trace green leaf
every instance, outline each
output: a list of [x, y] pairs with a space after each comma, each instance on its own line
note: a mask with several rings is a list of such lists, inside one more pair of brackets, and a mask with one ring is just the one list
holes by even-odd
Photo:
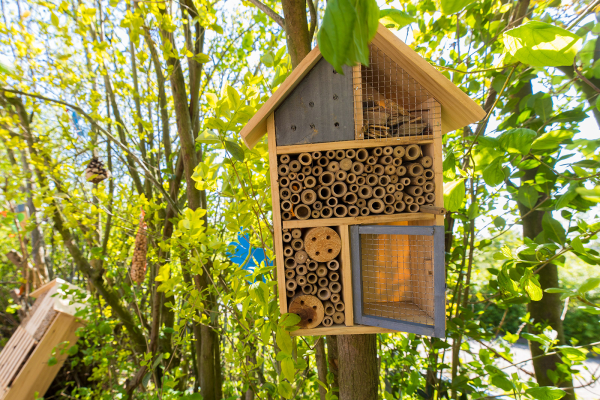
[[79, 348], [76, 344], [72, 346], [68, 349], [68, 354], [69, 356], [73, 356], [77, 354], [79, 350]]
[[539, 192], [532, 186], [521, 186], [518, 191], [518, 195], [517, 197], [519, 202], [531, 210], [536, 204], [539, 197]]
[[282, 315], [280, 320], [279, 323], [281, 326], [286, 327], [297, 325], [301, 320], [300, 316], [296, 314], [291, 313], [287, 313]]
[[52, 356], [48, 359], [47, 364], [47, 365], [51, 367], [52, 366], [56, 365], [58, 362], [57, 358], [54, 356]]
[[501, 146], [506, 152], [515, 154], [526, 155], [529, 153], [533, 141], [536, 136], [536, 132], [530, 129], [522, 128], [518, 128], [503, 133], [498, 138]]
[[582, 295], [594, 289], [600, 285], [600, 278], [588, 278], [577, 290], [577, 292], [581, 295]]
[[292, 346], [292, 340], [288, 332], [283, 328], [278, 327], [276, 333], [276, 342], [281, 351], [283, 351], [289, 354], [292, 354], [293, 347]]
[[565, 130], [557, 130], [544, 133], [534, 140], [531, 146], [531, 150], [548, 150], [555, 149], [559, 147], [560, 143], [573, 137], [574, 133], [573, 131]]
[[281, 361], [282, 374], [288, 381], [293, 382], [294, 380], [295, 373], [295, 369], [293, 359], [289, 358], [287, 358]]
[[216, 135], [215, 134], [208, 131], [203, 131], [196, 139], [197, 144], [198, 143], [209, 144], [220, 144], [221, 142], [220, 138]]
[[395, 9], [385, 9], [380, 11], [379, 20], [382, 24], [388, 28], [398, 30], [412, 23], [417, 22], [417, 20], [409, 15], [409, 14], [403, 11]]
[[561, 66], [571, 66], [575, 57], [581, 46], [582, 40], [580, 37], [566, 30], [541, 21], [531, 21], [521, 26], [512, 29], [504, 33], [503, 40], [507, 52], [521, 62], [536, 67]]
[[584, 361], [587, 359], [586, 354], [587, 354], [587, 350], [578, 349], [570, 346], [558, 346], [555, 348], [559, 349], [562, 354], [568, 359], [574, 361]]
[[599, 112], [600, 110], [600, 96], [598, 96], [596, 100], [596, 107]]
[[580, 237], [578, 236], [571, 241], [571, 245], [576, 252], [585, 254], [586, 252], [586, 250], [581, 241]]
[[444, 188], [443, 192], [444, 198], [444, 206], [449, 212], [453, 212], [458, 211], [462, 203], [465, 196], [465, 189], [464, 180], [463, 178], [444, 184]]
[[277, 390], [278, 390], [279, 395], [287, 399], [291, 399], [293, 396], [293, 391], [292, 387], [290, 383], [286, 381], [282, 381], [284, 382], [279, 383]]
[[500, 375], [495, 375], [497, 376], [493, 376], [491, 381], [493, 385], [497, 386], [505, 391], [511, 391], [515, 388], [514, 387], [513, 383], [504, 376]]
[[207, 93], [206, 96], [207, 103], [208, 103], [210, 107], [215, 108], [217, 107], [218, 99], [217, 95], [213, 93]]
[[549, 94], [539, 98], [535, 100], [534, 106], [534, 110], [537, 115], [544, 121], [546, 121], [550, 119], [553, 109], [553, 103], [552, 98]]
[[557, 243], [564, 244], [566, 239], [566, 233], [564, 227], [556, 220], [552, 216], [550, 212], [546, 212], [542, 219], [542, 227], [546, 236], [556, 241]]
[[562, 195], [558, 199], [555, 205], [555, 209], [558, 210], [568, 206], [570, 202], [576, 198], [578, 194], [576, 190], [580, 185], [576, 181], [570, 183], [568, 190]]
[[565, 396], [566, 392], [563, 390], [556, 387], [545, 386], [541, 387], [538, 387], [526, 389], [525, 392], [534, 398], [538, 400], [556, 400], [560, 399]]
[[51, 12], [51, 21], [54, 26], [57, 27], [59, 26], [59, 19], [54, 12]]
[[269, 67], [273, 67], [274, 63], [274, 56], [272, 52], [267, 52], [261, 57], [261, 61], [265, 66]]
[[493, 160], [482, 172], [483, 178], [487, 185], [494, 187], [505, 181], [505, 176], [503, 168], [504, 157], [502, 156]]
[[242, 104], [240, 96], [236, 89], [228, 85], [226, 89], [228, 95], [227, 99], [229, 103], [231, 111], [232, 110], [237, 110], [240, 106]]
[[238, 161], [244, 161], [244, 150], [236, 143], [232, 141], [226, 140], [224, 142], [225, 148], [233, 157], [235, 159]]
[[454, 14], [464, 9], [464, 8], [475, 0], [441, 0], [441, 6], [443, 14], [449, 15], [450, 14]]
[[539, 284], [532, 279], [527, 279], [527, 281], [524, 288], [527, 293], [533, 302], [534, 301], [540, 301], [543, 297], [543, 292]]

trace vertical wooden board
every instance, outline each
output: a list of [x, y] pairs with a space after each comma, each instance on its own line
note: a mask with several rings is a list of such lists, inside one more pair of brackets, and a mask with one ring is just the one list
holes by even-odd
[[16, 330], [4, 347], [0, 355], [0, 391], [5, 390], [16, 375], [18, 374], [20, 366], [24, 363], [31, 351], [35, 347], [36, 342], [33, 338], [22, 326], [18, 326]]
[[60, 312], [59, 314], [29, 358], [21, 371], [13, 382], [6, 396], [3, 400], [30, 400], [35, 398], [35, 392], [39, 392], [40, 396], [44, 394], [50, 385], [69, 354], [61, 354], [59, 349], [56, 355], [57, 363], [51, 366], [48, 365], [48, 361], [55, 347], [63, 342], [68, 341], [71, 347], [77, 340], [75, 333], [76, 329], [83, 325], [72, 316]]
[[349, 226], [340, 226], [338, 227], [341, 240], [341, 268], [342, 276], [341, 276], [343, 288], [343, 298], [345, 305], [345, 326], [354, 326], [353, 300], [352, 287], [352, 272], [350, 248]]
[[267, 119], [268, 145], [271, 190], [272, 198], [273, 232], [273, 238], [275, 254], [275, 261], [277, 269], [277, 283], [280, 307], [281, 314], [287, 313], [287, 299], [285, 285], [285, 273], [282, 234], [281, 212], [280, 207], [279, 191], [277, 167], [278, 163], [276, 149], [277, 146], [276, 141], [274, 116], [272, 113]]
[[357, 64], [356, 66], [352, 67], [353, 85], [354, 111], [354, 117], [355, 137], [356, 140], [363, 139], [362, 131], [363, 121], [363, 112], [362, 89], [362, 76], [361, 72], [362, 66]]
[[306, 143], [317, 143], [350, 140], [354, 140], [354, 121], [353, 76], [351, 67], [345, 66], [343, 75], [336, 72], [323, 57], [302, 80], [274, 112], [277, 141], [277, 145], [282, 146]]

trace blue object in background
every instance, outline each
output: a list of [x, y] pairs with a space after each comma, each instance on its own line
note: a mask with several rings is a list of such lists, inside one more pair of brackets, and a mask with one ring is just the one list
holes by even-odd
[[[252, 271], [263, 262], [266, 260], [270, 265], [270, 261], [265, 255], [264, 249], [260, 248], [251, 248], [248, 235], [239, 234], [236, 242], [231, 242], [230, 245], [235, 247], [234, 253], [226, 253], [232, 262], [241, 265], [244, 270]], [[251, 258], [247, 257], [251, 251]], [[247, 263], [243, 263], [247, 260]]]

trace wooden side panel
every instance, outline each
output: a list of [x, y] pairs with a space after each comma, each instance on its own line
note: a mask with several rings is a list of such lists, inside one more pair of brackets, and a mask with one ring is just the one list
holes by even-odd
[[56, 355], [57, 363], [51, 366], [48, 365], [48, 361], [52, 354], [53, 349], [62, 342], [68, 341], [71, 347], [77, 340], [75, 333], [76, 329], [84, 325], [71, 316], [60, 312], [12, 384], [4, 400], [30, 400], [35, 398], [35, 392], [39, 392], [41, 396], [45, 393], [56, 375], [62, 366], [68, 355], [61, 353], [59, 349]]
[[27, 332], [37, 341], [41, 340], [42, 337], [58, 313], [54, 309], [55, 295], [57, 292], [58, 288], [55, 284], [37, 300], [34, 305], [35, 309], [31, 313], [29, 318], [22, 324]]
[[355, 139], [363, 139], [362, 131], [363, 121], [364, 116], [363, 115], [362, 92], [362, 87], [361, 64], [356, 66], [352, 67], [352, 74], [353, 78], [352, 82], [353, 86], [354, 102], [354, 121]]
[[0, 354], [0, 399], [2, 399], [4, 394], [13, 380], [19, 372], [22, 366], [26, 361], [31, 351], [37, 343], [31, 335], [20, 325], [7, 343]]
[[345, 326], [354, 326], [353, 302], [352, 285], [352, 273], [351, 262], [350, 247], [349, 226], [340, 226], [339, 231], [342, 245], [341, 252], [341, 277], [343, 288], [343, 297], [345, 305]]
[[277, 269], [277, 276], [280, 311], [282, 314], [287, 313], [287, 301], [285, 285], [285, 275], [281, 217], [277, 166], [276, 141], [274, 115], [272, 113], [267, 120], [269, 158], [269, 160], [272, 201], [273, 228], [274, 236], [273, 235], [275, 254], [275, 261]]

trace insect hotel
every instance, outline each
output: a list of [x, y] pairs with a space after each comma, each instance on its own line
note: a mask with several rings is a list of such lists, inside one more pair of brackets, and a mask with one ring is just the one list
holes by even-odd
[[[56, 279], [38, 288], [29, 296], [37, 298], [28, 316], [18, 327], [5, 346], [0, 354], [0, 400], [31, 400], [37, 397], [42, 397], [51, 384], [67, 357], [67, 350], [77, 342], [76, 330], [84, 325], [75, 315], [76, 311], [85, 306], [76, 301], [71, 292], [80, 289], [60, 279]], [[54, 355], [56, 362], [51, 365], [49, 361]]]
[[442, 154], [442, 135], [482, 119], [485, 113], [477, 104], [381, 24], [370, 46], [370, 66], [344, 67], [343, 74], [337, 73], [316, 48], [311, 51], [243, 129], [241, 135], [250, 149], [267, 133], [273, 210], [274, 239], [280, 307], [282, 313], [296, 313], [302, 318], [295, 335], [357, 334], [403, 331], [438, 337], [445, 335], [445, 277]]

